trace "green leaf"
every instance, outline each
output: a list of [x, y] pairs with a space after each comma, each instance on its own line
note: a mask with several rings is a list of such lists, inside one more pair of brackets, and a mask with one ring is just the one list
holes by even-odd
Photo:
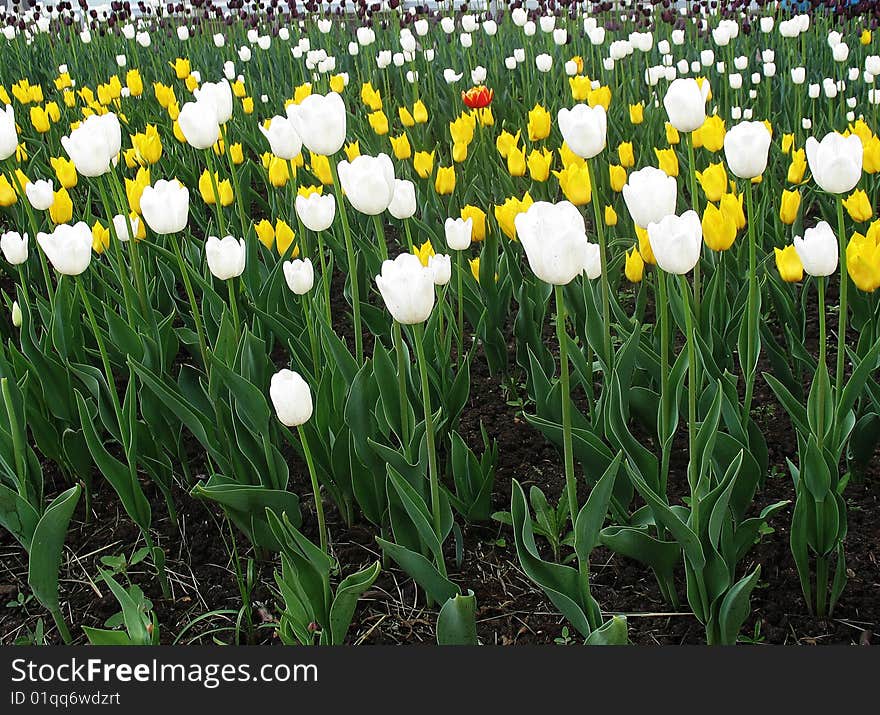
[[575, 540], [574, 548], [578, 558], [582, 562], [587, 563], [591, 552], [599, 542], [599, 534], [606, 516], [615, 481], [623, 458], [623, 452], [620, 451], [593, 488], [586, 502], [577, 516], [574, 530]]
[[420, 554], [397, 544], [377, 537], [377, 542], [384, 551], [411, 577], [422, 587], [429, 597], [438, 602], [445, 602], [459, 592], [458, 587], [441, 574], [432, 563]]
[[742, 625], [750, 613], [750, 596], [758, 580], [761, 568], [757, 566], [751, 574], [743, 578], [733, 585], [726, 594], [720, 606], [718, 619], [721, 643], [726, 646], [735, 644]]
[[628, 642], [628, 628], [626, 616], [615, 615], [601, 626], [592, 632], [587, 638], [585, 642], [586, 645], [626, 645]]
[[381, 562], [377, 561], [369, 566], [354, 574], [349, 575], [341, 582], [337, 588], [335, 597], [331, 607], [329, 616], [331, 633], [331, 644], [340, 645], [344, 643], [358, 599], [375, 581], [381, 569]]
[[69, 523], [80, 496], [81, 486], [75, 485], [57, 496], [46, 510], [35, 527], [33, 537], [29, 550], [28, 584], [41, 604], [54, 614], [59, 612], [58, 583], [58, 573], [60, 568], [62, 551]]
[[438, 645], [478, 645], [476, 626], [476, 598], [473, 591], [469, 590], [467, 595], [457, 594], [444, 603], [438, 616], [436, 635]]

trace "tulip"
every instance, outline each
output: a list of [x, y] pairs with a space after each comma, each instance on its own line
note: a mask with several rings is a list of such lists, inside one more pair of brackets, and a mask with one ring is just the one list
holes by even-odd
[[873, 293], [880, 285], [880, 245], [872, 235], [873, 231], [869, 231], [866, 236], [857, 232], [853, 235], [846, 249], [847, 270], [850, 277], [860, 290]]
[[313, 266], [309, 258], [305, 258], [304, 260], [296, 259], [292, 261], [286, 261], [283, 265], [283, 270], [286, 282], [290, 290], [297, 295], [303, 295], [309, 292], [312, 288], [314, 284], [314, 271]]
[[312, 192], [309, 196], [297, 195], [294, 204], [295, 210], [297, 215], [305, 227], [315, 232], [326, 231], [333, 223], [336, 211], [336, 204], [334, 195], [323, 195]]
[[189, 199], [189, 192], [187, 188], [176, 181], [159, 180], [154, 186], [146, 186], [143, 190], [140, 199], [141, 212], [148, 226], [156, 233], [162, 235], [176, 233], [185, 229], [188, 221]]
[[28, 245], [29, 237], [27, 233], [23, 234], [14, 231], [4, 232], [0, 238], [0, 249], [8, 262], [13, 265], [20, 265], [27, 261], [29, 253]]
[[796, 190], [793, 191], [783, 190], [780, 206], [779, 216], [782, 223], [789, 225], [793, 224], [797, 216], [801, 200], [800, 192]]
[[301, 154], [302, 142], [291, 120], [287, 117], [276, 116], [271, 119], [268, 130], [260, 124], [259, 129], [269, 142], [272, 154], [285, 161], [289, 161]]
[[466, 250], [471, 246], [474, 222], [472, 217], [465, 218], [446, 218], [444, 225], [445, 236], [448, 247], [453, 250]]
[[434, 187], [437, 195], [449, 195], [454, 191], [456, 183], [456, 178], [454, 166], [445, 167], [439, 166], [437, 172]]
[[828, 276], [834, 273], [838, 266], [838, 240], [828, 222], [822, 221], [814, 227], [806, 230], [803, 237], [794, 236], [794, 247], [803, 265], [804, 270], [810, 275], [816, 277]]
[[804, 268], [794, 245], [790, 245], [782, 249], [774, 248], [775, 260], [778, 271], [783, 281], [788, 282], [800, 282], [803, 278]]
[[177, 121], [181, 131], [187, 143], [197, 149], [210, 149], [220, 139], [220, 128], [213, 104], [208, 99], [201, 102], [187, 102], [181, 109]]
[[763, 122], [741, 122], [726, 133], [724, 140], [725, 157], [732, 173], [742, 179], [750, 179], [760, 176], [766, 169], [771, 138], [770, 133]]
[[551, 115], [543, 106], [536, 104], [533, 109], [529, 111], [528, 116], [528, 125], [527, 125], [529, 140], [533, 142], [545, 139], [549, 135], [551, 127]]
[[228, 80], [224, 79], [220, 82], [216, 83], [204, 82], [199, 89], [194, 90], [194, 95], [197, 101], [204, 107], [212, 107], [216, 116], [219, 125], [223, 125], [231, 119], [233, 111], [233, 100], [231, 87]]
[[681, 275], [688, 273], [696, 266], [699, 260], [702, 241], [702, 231], [700, 219], [695, 211], [690, 210], [679, 216], [672, 214], [668, 215], [656, 222], [650, 223], [647, 228], [651, 248], [657, 265], [666, 272]]
[[0, 160], [4, 160], [15, 154], [19, 144], [13, 107], [7, 103], [5, 109], [0, 112]]
[[52, 203], [49, 208], [50, 217], [53, 223], [58, 224], [66, 223], [71, 220], [73, 213], [73, 206], [72, 201], [67, 190], [62, 187], [54, 194]]
[[709, 86], [707, 82], [701, 87], [694, 78], [678, 78], [673, 81], [668, 88], [663, 101], [670, 122], [678, 131], [691, 132], [701, 127], [706, 119], [705, 105], [709, 90]]
[[85, 222], [79, 222], [75, 225], [59, 224], [51, 234], [40, 232], [37, 236], [37, 242], [56, 271], [64, 275], [75, 276], [84, 272], [89, 266], [92, 254], [92, 231]]
[[270, 382], [270, 397], [278, 419], [283, 424], [288, 427], [297, 427], [305, 423], [311, 418], [313, 410], [312, 398], [309, 386], [298, 373], [287, 369], [283, 369], [273, 375]]
[[634, 246], [630, 252], [626, 254], [625, 265], [625, 275], [628, 280], [633, 283], [638, 283], [643, 279], [645, 263], [640, 254], [638, 248]]
[[341, 161], [338, 166], [338, 173], [342, 188], [353, 207], [360, 212], [369, 215], [377, 215], [388, 209], [394, 195], [395, 185], [394, 168], [390, 158], [383, 153], [375, 157], [363, 155], [358, 157], [351, 162]]
[[442, 254], [435, 254], [429, 258], [427, 267], [431, 274], [434, 285], [439, 286], [445, 285], [451, 280], [451, 261], [450, 256]]
[[727, 174], [723, 163], [720, 162], [716, 164], [710, 164], [704, 172], [697, 171], [696, 176], [708, 200], [712, 202], [719, 202], [726, 191], [728, 183]]
[[115, 114], [110, 113], [103, 115], [92, 115], [67, 136], [62, 137], [61, 143], [79, 173], [87, 177], [99, 177], [110, 170], [111, 163], [119, 153], [121, 145], [121, 131], [118, 119]]
[[862, 140], [855, 134], [845, 137], [835, 132], [830, 132], [819, 142], [813, 136], [807, 139], [805, 147], [809, 167], [817, 184], [825, 191], [835, 194], [847, 193], [855, 187], [861, 177], [863, 157]]
[[583, 216], [572, 203], [565, 201], [556, 204], [540, 201], [535, 203], [524, 213], [518, 214], [514, 220], [518, 237], [526, 253], [531, 269], [540, 280], [553, 285], [566, 285], [584, 271], [591, 256]]
[[393, 196], [388, 208], [389, 213], [396, 218], [401, 220], [410, 218], [414, 215], [417, 209], [417, 203], [414, 183], [408, 180], [396, 179], [395, 178]]
[[52, 182], [48, 180], [40, 180], [32, 182], [28, 182], [25, 188], [26, 195], [32, 207], [37, 210], [45, 210], [50, 208], [54, 202], [55, 196]]
[[607, 117], [604, 107], [600, 106], [593, 107], [583, 104], [579, 104], [571, 109], [564, 108], [559, 110], [557, 117], [561, 133], [565, 142], [574, 153], [585, 159], [589, 159], [599, 154], [606, 147]]
[[860, 223], [870, 220], [873, 215], [873, 209], [870, 201], [864, 190], [857, 190], [842, 202], [850, 217], [855, 221]]
[[376, 276], [376, 283], [385, 304], [394, 319], [401, 324], [410, 325], [426, 322], [434, 306], [434, 285], [432, 273], [421, 261], [418, 257], [410, 253], [402, 253], [393, 260], [385, 260], [382, 265], [380, 275]]
[[338, 152], [345, 143], [346, 133], [346, 108], [341, 96], [333, 91], [326, 95], [312, 94], [298, 104], [288, 105], [287, 112], [304, 144], [313, 154], [330, 156]]
[[709, 248], [717, 252], [728, 250], [732, 245], [736, 237], [737, 229], [735, 222], [730, 216], [710, 202], [705, 209], [701, 223], [701, 227], [704, 239]]
[[646, 167], [638, 171], [631, 173], [623, 189], [623, 194], [626, 205], [635, 224], [643, 228], [664, 218], [675, 213], [677, 193], [677, 183], [675, 178], [669, 176], [661, 170], [653, 167]]
[[215, 236], [209, 236], [205, 245], [205, 253], [209, 269], [214, 276], [221, 280], [226, 280], [240, 276], [244, 269], [247, 251], [244, 240], [229, 236], [219, 239]]

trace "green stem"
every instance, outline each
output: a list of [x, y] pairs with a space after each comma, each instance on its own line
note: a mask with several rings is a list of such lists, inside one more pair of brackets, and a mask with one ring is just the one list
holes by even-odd
[[393, 337], [397, 359], [399, 403], [402, 436], [402, 446], [405, 452], [409, 453], [410, 440], [409, 419], [408, 421], [409, 404], [407, 386], [406, 355], [403, 348], [402, 329], [401, 324], [394, 320], [392, 327]]
[[201, 354], [206, 375], [210, 375], [210, 365], [204, 327], [201, 319], [201, 315], [189, 275], [187, 266], [182, 255], [178, 238], [176, 234], [171, 234], [170, 238], [178, 264], [181, 273], [182, 279], [192, 311]]
[[235, 278], [231, 278], [226, 281], [227, 283], [229, 302], [233, 318], [236, 339], [240, 334], [240, 322], [237, 303]]
[[463, 356], [464, 342], [463, 329], [464, 331], [463, 318], [463, 278], [462, 251], [456, 251], [456, 258], [457, 286], [457, 328], [456, 332], [457, 346], [456, 366], [460, 366]]
[[[818, 277], [817, 282], [819, 309], [819, 364], [827, 370], [826, 362], [827, 344], [825, 298], [825, 279], [822, 277]], [[823, 448], [825, 431], [825, 418], [824, 409], [826, 397], [824, 393], [825, 391], [825, 379], [820, 379], [818, 384], [819, 394], [819, 408], [817, 416], [818, 426], [818, 431], [817, 440], [820, 454]]]
[[660, 420], [662, 468], [660, 474], [660, 495], [665, 497], [670, 459], [669, 444], [670, 431], [669, 420], [669, 404], [671, 395], [669, 389], [669, 349], [670, 343], [669, 336], [670, 332], [666, 275], [662, 270], [658, 270], [654, 273], [657, 277], [658, 299], [656, 308], [661, 334], [661, 415]]
[[357, 255], [353, 248], [350, 228], [347, 215], [343, 193], [339, 180], [337, 166], [333, 161], [328, 161], [331, 171], [338, 210], [341, 218], [347, 257], [349, 275], [351, 282], [351, 290], [356, 360], [360, 364], [364, 362], [363, 338], [361, 324], [361, 314]]
[[301, 424], [297, 428], [308, 469], [315, 503], [319, 534], [320, 546], [322, 551], [326, 554], [328, 553], [328, 538], [325, 518], [322, 500], [314, 462], [305, 431]]
[[746, 181], [745, 190], [747, 207], [749, 263], [748, 265], [749, 279], [747, 309], [747, 334], [746, 357], [748, 361], [745, 371], [745, 391], [743, 407], [743, 423], [746, 424], [749, 418], [756, 374], [756, 356], [754, 356], [756, 332], [758, 327], [758, 307], [757, 252], [755, 229], [756, 216], [754, 211], [753, 192], [751, 181]]
[[[701, 214], [699, 198], [697, 187], [696, 169], [693, 142], [693, 133], [688, 133], [686, 137], [686, 142], [688, 153], [690, 186], [692, 206], [693, 210], [699, 215]], [[701, 282], [700, 263], [698, 261], [694, 268], [693, 277], [693, 289], [694, 311], [696, 322], [700, 324], [701, 308]]]
[[[591, 202], [593, 206], [594, 219], [600, 251], [601, 274], [600, 278], [602, 302], [602, 310], [604, 337], [603, 346], [606, 364], [610, 369], [613, 363], [613, 357], [611, 343], [610, 290], [607, 272], [607, 252], [603, 218], [598, 195], [598, 190], [591, 160], [586, 161], [591, 190]], [[610, 377], [606, 375], [606, 380]]]
[[[412, 327], [413, 335], [420, 375], [426, 434], [427, 447], [429, 464], [429, 476], [433, 525], [437, 539], [442, 544], [442, 533], [438, 468], [435, 441], [435, 431], [430, 394], [430, 384], [428, 379], [427, 366], [423, 345], [424, 329], [422, 325], [417, 324]], [[446, 577], [446, 567], [442, 556], [436, 565], [442, 576]]]
[[844, 364], [846, 348], [847, 310], [848, 275], [846, 249], [845, 226], [843, 212], [843, 196], [837, 196], [837, 207], [840, 282], [839, 297], [839, 318], [835, 389], [835, 394], [838, 400], [843, 386], [844, 372]]
[[[693, 309], [689, 297], [690, 289], [686, 277], [682, 274], [681, 279], [682, 296], [685, 303], [684, 308], [687, 337], [688, 363], [688, 424], [689, 456], [688, 479], [692, 493], [695, 491], [697, 482], [697, 465], [695, 459], [696, 423], [696, 409], [697, 391], [696, 387], [697, 371], [697, 354], [696, 350]], [[691, 508], [696, 509], [696, 502]]]
[[564, 286], [556, 285], [554, 289], [556, 308], [556, 330], [559, 347], [560, 362], [561, 402], [564, 451], [564, 470], [571, 523], [573, 529], [576, 522], [578, 504], [577, 499], [577, 487], [575, 479], [572, 442], [570, 379], [568, 359], [567, 336], [565, 327], [566, 313], [563, 290]]

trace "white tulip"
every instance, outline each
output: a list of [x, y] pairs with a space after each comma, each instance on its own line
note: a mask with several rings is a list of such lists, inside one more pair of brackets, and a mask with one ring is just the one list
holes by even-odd
[[156, 233], [161, 235], [177, 233], [185, 229], [188, 221], [189, 193], [187, 188], [176, 181], [158, 180], [155, 185], [145, 187], [142, 193], [140, 203], [142, 215], [148, 226]]
[[453, 250], [465, 250], [469, 248], [472, 242], [473, 222], [472, 218], [465, 219], [448, 217], [445, 221], [444, 228], [446, 242], [448, 247]]
[[696, 211], [690, 210], [679, 216], [669, 215], [657, 222], [649, 224], [647, 228], [650, 245], [658, 266], [666, 272], [681, 275], [691, 271], [698, 263], [703, 240], [700, 219]]
[[760, 176], [766, 170], [771, 137], [770, 133], [763, 122], [743, 122], [733, 127], [725, 133], [724, 144], [725, 157], [732, 173], [740, 179], [750, 179]]
[[591, 107], [585, 104], [577, 104], [571, 109], [564, 108], [559, 110], [557, 117], [560, 130], [566, 143], [573, 152], [582, 158], [589, 159], [599, 154], [606, 147], [607, 123], [607, 118], [605, 110], [601, 105]]
[[575, 206], [567, 201], [552, 203], [540, 201], [534, 203], [526, 212], [518, 214], [514, 221], [518, 239], [524, 248], [530, 267], [538, 279], [553, 285], [567, 285], [587, 268], [590, 252], [583, 216]]
[[828, 222], [822, 221], [814, 227], [805, 231], [803, 238], [795, 236], [793, 240], [796, 252], [805, 270], [809, 275], [817, 277], [829, 276], [837, 270], [839, 250], [838, 240]]
[[434, 305], [434, 285], [432, 272], [414, 255], [410, 253], [399, 254], [394, 260], [385, 260], [382, 265], [380, 275], [376, 276], [376, 283], [385, 304], [394, 319], [401, 324], [416, 324], [425, 322], [430, 315]]
[[815, 181], [825, 191], [835, 194], [847, 193], [855, 187], [862, 175], [863, 151], [861, 139], [855, 134], [845, 137], [835, 132], [827, 133], [820, 143], [813, 136], [807, 139], [805, 146], [809, 167]]
[[288, 427], [297, 427], [307, 422], [312, 415], [313, 407], [311, 392], [308, 385], [299, 373], [286, 369], [282, 369], [271, 377], [269, 393], [277, 417], [281, 423]]
[[276, 116], [271, 119], [268, 130], [260, 123], [259, 128], [268, 141], [272, 154], [281, 159], [288, 161], [294, 159], [301, 153], [302, 141], [294, 126], [293, 120], [285, 116]]
[[630, 174], [626, 183], [623, 188], [623, 195], [628, 210], [635, 224], [645, 229], [649, 224], [659, 222], [666, 216], [676, 214], [677, 183], [675, 178], [669, 176], [663, 171], [657, 168], [649, 166]]
[[297, 295], [303, 295], [309, 292], [313, 288], [314, 282], [314, 271], [313, 266], [309, 258], [305, 258], [304, 260], [296, 259], [292, 261], [286, 261], [282, 266], [286, 282], [290, 290]]
[[47, 210], [54, 204], [54, 189], [52, 181], [48, 180], [39, 180], [30, 182], [25, 187], [25, 192], [28, 200], [32, 207], [37, 210]]
[[8, 262], [13, 265], [20, 265], [27, 261], [29, 253], [28, 245], [29, 237], [27, 233], [21, 234], [14, 231], [4, 232], [0, 238], [0, 249]]
[[395, 179], [393, 195], [391, 202], [388, 207], [388, 210], [391, 215], [400, 220], [407, 219], [413, 216], [417, 209], [417, 203], [415, 191], [415, 186], [412, 181], [400, 179]]
[[388, 208], [394, 196], [395, 185], [394, 168], [391, 159], [384, 152], [377, 157], [362, 155], [350, 162], [341, 160], [338, 165], [338, 174], [342, 188], [353, 207], [360, 212], [369, 215], [378, 215]]
[[215, 236], [209, 236], [205, 245], [205, 254], [209, 269], [213, 276], [221, 280], [226, 280], [240, 276], [244, 269], [247, 251], [244, 240], [229, 236], [219, 239]]
[[431, 273], [433, 282], [435, 286], [439, 286], [446, 285], [449, 281], [451, 277], [451, 260], [449, 255], [440, 254], [436, 254], [429, 257], [428, 265], [428, 269]]
[[294, 204], [296, 213], [306, 228], [315, 232], [325, 231], [331, 226], [335, 218], [336, 206], [335, 197], [331, 194], [325, 195], [313, 193], [308, 196], [297, 195]]
[[90, 263], [92, 254], [92, 231], [86, 223], [80, 222], [74, 225], [63, 224], [56, 226], [53, 232], [48, 234], [41, 232], [37, 234], [37, 242], [49, 260], [55, 270], [64, 275], [74, 276], [79, 275], [87, 269]]

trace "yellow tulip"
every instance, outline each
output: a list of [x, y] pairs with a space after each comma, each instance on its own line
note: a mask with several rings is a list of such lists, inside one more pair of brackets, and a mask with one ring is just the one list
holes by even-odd
[[870, 200], [864, 190], [855, 190], [848, 198], [843, 201], [843, 204], [851, 218], [856, 222], [865, 222], [872, 218], [873, 212]]
[[474, 123], [469, 120], [466, 114], [449, 123], [450, 135], [454, 143], [468, 145], [473, 140], [474, 132]]
[[667, 142], [670, 146], [677, 145], [680, 141], [680, 137], [677, 129], [673, 125], [666, 121], [665, 126], [665, 130]]
[[388, 118], [382, 110], [381, 110], [368, 114], [368, 120], [371, 127], [376, 134], [381, 136], [387, 134], [389, 130], [389, 125]]
[[477, 110], [477, 114], [478, 120], [481, 126], [486, 127], [494, 126], [495, 122], [491, 106], [488, 106]]
[[612, 227], [617, 225], [618, 221], [618, 216], [616, 212], [612, 206], [606, 204], [604, 211], [604, 221], [607, 226]]
[[74, 92], [70, 90], [64, 90], [63, 95], [63, 100], [66, 107], [71, 108], [75, 107], [76, 101], [76, 96]]
[[783, 154], [789, 154], [794, 145], [794, 134], [790, 133], [785, 133], [787, 134], [783, 134], [781, 145], [781, 149]]
[[[54, 81], [54, 83], [56, 90], [61, 91], [69, 88], [73, 86], [72, 80], [68, 71], [60, 74]], [[0, 96], [0, 100], [8, 102], [8, 99], [4, 100]]]
[[35, 105], [30, 108], [30, 120], [35, 130], [39, 133], [45, 133], [49, 131], [51, 124], [44, 108]]
[[461, 209], [460, 216], [463, 220], [472, 219], [472, 241], [476, 242], [483, 241], [486, 235], [486, 213], [478, 207], [469, 204]]
[[507, 168], [510, 175], [514, 177], [520, 177], [525, 175], [526, 169], [525, 151], [517, 147], [513, 147], [509, 152], [507, 158]]
[[17, 201], [17, 194], [8, 180], [5, 175], [0, 175], [0, 207], [8, 207], [14, 205]]
[[423, 266], [428, 266], [430, 258], [435, 255], [435, 251], [430, 240], [427, 240], [419, 246], [413, 246], [412, 251], [413, 254], [418, 257]]
[[712, 115], [707, 118], [702, 126], [693, 133], [693, 141], [695, 147], [701, 146], [707, 150], [714, 153], [720, 151], [723, 147], [726, 133], [725, 124], [722, 118], [717, 115]]
[[792, 150], [791, 155], [792, 159], [787, 174], [787, 182], [794, 184], [802, 184], [807, 164], [806, 157], [804, 148], [796, 150]]
[[[275, 244], [279, 256], [285, 256], [294, 240], [295, 236], [295, 232], [284, 220], [278, 219], [275, 226]], [[297, 246], [292, 253], [292, 257], [296, 257], [299, 252]]]
[[[277, 157], [273, 156], [269, 161], [268, 174], [269, 181], [272, 186], [276, 188], [280, 188], [286, 186], [289, 180], [296, 176], [291, 176], [291, 168], [288, 162]], [[209, 200], [205, 203], [212, 203]]]
[[847, 265], [848, 274], [859, 289], [868, 292], [874, 292], [880, 285], [880, 246], [875, 237], [878, 231], [869, 231], [867, 236], [857, 233], [853, 235], [846, 249]]
[[736, 237], [737, 227], [733, 217], [716, 206], [712, 203], [708, 203], [704, 211], [701, 223], [704, 240], [707, 246], [711, 249], [718, 252], [728, 250], [733, 244]]
[[454, 142], [453, 147], [452, 155], [454, 163], [462, 163], [467, 159], [468, 153], [468, 144], [459, 142]]
[[242, 100], [242, 107], [244, 114], [249, 115], [253, 113], [254, 109], [254, 101], [252, 97], [244, 97]]
[[776, 266], [783, 281], [788, 282], [800, 282], [803, 278], [803, 266], [794, 246], [790, 245], [783, 249], [774, 248]]
[[548, 180], [553, 158], [553, 152], [546, 149], [541, 150], [533, 149], [530, 153], [528, 159], [528, 167], [530, 178], [535, 181], [542, 182]]
[[64, 157], [54, 157], [50, 159], [50, 163], [55, 173], [59, 183], [63, 187], [67, 189], [73, 188], [77, 185], [78, 177], [74, 162]]
[[259, 241], [269, 250], [273, 249], [275, 238], [275, 232], [272, 223], [265, 219], [263, 219], [254, 227]]
[[577, 102], [582, 102], [586, 100], [592, 88], [590, 78], [582, 75], [578, 75], [573, 77], [569, 77], [569, 84], [573, 100]]
[[506, 159], [511, 148], [518, 146], [520, 138], [521, 132], [517, 131], [516, 135], [513, 135], [506, 131], [502, 131], [496, 139], [496, 149], [502, 158]]
[[612, 95], [610, 87], [606, 86], [602, 86], [590, 91], [587, 98], [587, 102], [590, 107], [602, 106], [607, 111], [611, 103]]
[[389, 137], [394, 155], [399, 160], [404, 160], [409, 159], [412, 155], [412, 151], [410, 143], [406, 133], [404, 132], [397, 137]]
[[866, 173], [870, 174], [874, 174], [880, 171], [880, 138], [873, 136], [863, 144], [863, 168]]
[[621, 165], [609, 164], [609, 170], [610, 184], [612, 189], [616, 192], [621, 192], [627, 180], [627, 172]]
[[455, 190], [456, 180], [454, 166], [447, 166], [449, 167], [439, 166], [437, 172], [434, 187], [438, 195], [449, 195]]
[[413, 106], [412, 116], [417, 124], [425, 124], [428, 120], [428, 112], [426, 107], [422, 101], [418, 99]]
[[650, 242], [647, 230], [636, 225], [635, 226], [636, 233], [638, 240], [638, 251], [643, 262], [651, 265], [655, 265], [656, 261]]
[[409, 128], [415, 126], [415, 120], [409, 110], [405, 107], [399, 107], [398, 110], [398, 115], [401, 122], [405, 127]]
[[632, 142], [622, 142], [618, 147], [618, 157], [621, 165], [626, 168], [632, 168], [635, 164], [635, 160]]
[[231, 88], [233, 95], [237, 98], [242, 99], [246, 97], [247, 95], [246, 89], [243, 81], [237, 80], [231, 83]]
[[871, 44], [872, 38], [872, 31], [866, 28], [861, 31], [860, 37], [860, 44], [864, 46]]
[[591, 186], [589, 178], [589, 173], [586, 164], [581, 165], [572, 165], [561, 170], [553, 172], [559, 181], [560, 186], [567, 200], [577, 206], [588, 204], [591, 200]]
[[355, 140], [345, 146], [344, 150], [346, 157], [349, 162], [353, 161], [361, 155], [359, 144], [359, 140]]
[[169, 62], [169, 64], [175, 72], [176, 78], [179, 80], [185, 80], [191, 73], [191, 66], [189, 60], [178, 57], [174, 62]]
[[293, 103], [298, 106], [301, 102], [312, 94], [312, 87], [311, 83], [303, 83], [296, 87], [294, 91]]
[[703, 172], [697, 171], [696, 176], [707, 198], [711, 202], [719, 202], [727, 187], [728, 179], [727, 173], [724, 164], [721, 162], [710, 164]]
[[321, 155], [310, 153], [310, 171], [323, 185], [328, 186], [333, 184], [333, 178], [328, 157]]
[[110, 246], [110, 233], [109, 229], [101, 224], [97, 219], [92, 227], [92, 233], [93, 239], [92, 246], [94, 253], [101, 254]]
[[528, 112], [528, 123], [527, 127], [529, 140], [533, 142], [545, 139], [549, 135], [551, 127], [551, 115], [543, 106], [536, 104], [532, 110]]
[[473, 259], [469, 260], [469, 266], [472, 274], [475, 280], [479, 283], [480, 265], [480, 260], [479, 255]]
[[142, 159], [142, 163], [154, 164], [159, 161], [162, 155], [162, 145], [160, 136], [155, 125], [148, 124], [144, 132], [136, 134], [132, 136], [132, 144], [139, 158]]
[[420, 178], [426, 179], [432, 176], [435, 151], [429, 152], [419, 151], [414, 154], [413, 163], [414, 169]]
[[629, 115], [631, 124], [638, 125], [644, 121], [644, 102], [639, 102], [638, 104], [629, 104]]
[[215, 205], [216, 199], [214, 184], [216, 181], [216, 193], [219, 193], [220, 202], [221, 206], [227, 206], [231, 204], [233, 200], [233, 194], [231, 185], [229, 180], [220, 180], [219, 176], [215, 173], [213, 183], [209, 172], [206, 169], [201, 175], [198, 184], [199, 191], [204, 202], [208, 205]]
[[143, 82], [139, 72], [137, 69], [131, 69], [126, 74], [126, 85], [132, 97], [140, 97], [143, 93]]
[[637, 247], [634, 246], [630, 252], [626, 253], [625, 268], [625, 275], [628, 280], [633, 283], [637, 283], [642, 281], [644, 273], [644, 269], [645, 263]]
[[586, 162], [583, 158], [575, 154], [564, 141], [562, 145], [558, 151], [564, 168], [567, 168], [571, 165], [582, 165]]
[[314, 194], [321, 195], [323, 194], [323, 185], [304, 185], [297, 188], [297, 194], [306, 198]]
[[53, 223], [58, 224], [66, 223], [70, 221], [73, 215], [73, 205], [68, 191], [62, 187], [54, 193], [54, 201], [49, 210], [50, 216]]
[[787, 225], [793, 224], [797, 216], [801, 200], [801, 196], [798, 190], [788, 191], [790, 190], [783, 190], [780, 205], [779, 215], [781, 222]]
[[672, 177], [677, 177], [679, 173], [679, 167], [677, 155], [673, 149], [658, 149], [654, 149], [658, 162], [659, 168]]
[[517, 215], [526, 211], [534, 203], [531, 197], [527, 192], [522, 200], [512, 197], [505, 200], [504, 204], [494, 206], [494, 215], [503, 233], [511, 240], [516, 240], [516, 229], [514, 220]]
[[144, 189], [150, 185], [151, 177], [149, 168], [140, 168], [137, 173], [135, 179], [125, 179], [125, 188], [130, 210], [139, 214], [141, 213], [140, 204], [140, 199]]
[[344, 90], [346, 85], [345, 81], [346, 77], [342, 74], [335, 74], [330, 79], [330, 87], [332, 91], [338, 94], [342, 94]]
[[746, 226], [746, 219], [743, 207], [743, 194], [738, 195], [727, 193], [721, 197], [720, 204], [720, 209], [728, 215], [733, 221], [738, 231]]
[[[230, 145], [230, 157], [232, 160], [234, 165], [240, 165], [244, 162], [243, 147], [241, 143], [235, 143]], [[301, 153], [299, 156], [302, 157]]]

